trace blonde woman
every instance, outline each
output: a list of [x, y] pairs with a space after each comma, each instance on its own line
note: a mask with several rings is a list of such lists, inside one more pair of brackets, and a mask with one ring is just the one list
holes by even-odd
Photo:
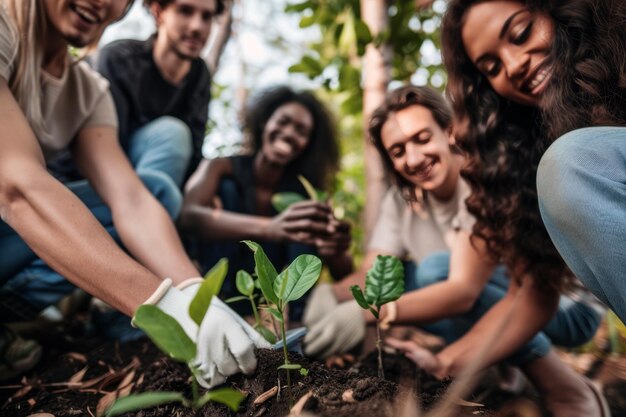
[[[120, 0], [1, 0], [0, 19], [0, 142], [0, 282], [4, 290], [32, 261], [47, 265], [68, 281], [130, 316], [143, 303], [155, 304], [178, 320], [192, 339], [198, 342], [197, 361], [201, 371], [200, 383], [207, 387], [223, 382], [226, 376], [240, 371], [251, 372], [257, 367], [253, 349], [263, 343], [253, 330], [226, 306], [218, 302], [213, 304], [199, 329], [187, 316], [187, 307], [191, 297], [199, 285], [198, 272], [186, 255], [167, 212], [151, 194], [134, 172], [118, 143], [115, 111], [107, 83], [84, 64], [73, 60], [68, 52], [69, 45], [80, 48], [95, 44], [106, 26], [122, 16], [132, 2]], [[70, 149], [78, 166], [91, 185], [79, 196], [49, 175], [44, 162], [66, 147]], [[126, 255], [111, 237], [105, 228], [114, 232], [131, 256]], [[154, 177], [151, 181], [157, 185], [161, 179]]]

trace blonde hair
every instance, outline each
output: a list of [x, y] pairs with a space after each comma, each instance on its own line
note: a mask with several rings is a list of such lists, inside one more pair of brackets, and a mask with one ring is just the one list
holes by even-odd
[[44, 124], [41, 101], [41, 71], [43, 60], [44, 42], [44, 34], [46, 30], [46, 22], [44, 10], [40, 0], [2, 0], [2, 5], [8, 13], [10, 20], [8, 25], [11, 30], [11, 34], [17, 45], [17, 49], [12, 73], [9, 80], [9, 86], [19, 105], [36, 134], [44, 130]]

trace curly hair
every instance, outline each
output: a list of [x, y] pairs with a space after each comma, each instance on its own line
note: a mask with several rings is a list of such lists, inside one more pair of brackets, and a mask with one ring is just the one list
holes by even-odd
[[[408, 85], [394, 90], [388, 93], [384, 101], [372, 114], [369, 121], [368, 129], [371, 141], [381, 156], [384, 168], [401, 192], [403, 198], [409, 202], [417, 202], [415, 191], [415, 185], [406, 179], [395, 170], [393, 163], [382, 141], [382, 129], [390, 115], [406, 108], [417, 105], [427, 108], [431, 113], [435, 121], [443, 131], [452, 129], [453, 115], [449, 105], [440, 93], [429, 87], [421, 87]], [[455, 145], [453, 152], [457, 149]]]
[[324, 106], [312, 93], [305, 91], [297, 92], [286, 86], [279, 86], [264, 91], [249, 105], [244, 118], [244, 130], [248, 138], [250, 147], [254, 156], [262, 149], [263, 132], [268, 121], [278, 108], [289, 103], [297, 103], [305, 107], [310, 113], [313, 119], [313, 128], [311, 132], [308, 145], [299, 157], [289, 163], [286, 169], [285, 175], [303, 175], [317, 188], [324, 190], [330, 190], [339, 166], [339, 149], [337, 141], [334, 121]]
[[548, 235], [539, 212], [536, 184], [537, 167], [542, 156], [553, 141], [566, 132], [585, 126], [626, 124], [626, 8], [623, 0], [520, 0], [529, 10], [547, 15], [554, 23], [555, 31], [549, 58], [554, 72], [538, 108], [526, 107], [499, 96], [469, 58], [464, 48], [461, 33], [467, 11], [471, 6], [490, 0], [451, 0], [443, 20], [442, 29], [443, 62], [448, 72], [447, 94], [450, 98], [457, 121], [456, 139], [469, 160], [462, 174], [471, 186], [472, 194], [467, 201], [468, 210], [477, 218], [472, 237], [483, 239], [494, 260], [506, 262], [516, 280], [527, 274], [539, 283], [561, 291], [568, 283], [571, 275]]

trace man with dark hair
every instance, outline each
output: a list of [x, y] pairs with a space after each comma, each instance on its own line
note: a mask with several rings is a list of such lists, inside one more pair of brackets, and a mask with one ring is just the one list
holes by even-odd
[[[137, 172], [152, 171], [167, 175], [172, 181], [172, 187], [180, 189], [184, 182], [197, 166], [202, 157], [201, 149], [205, 133], [210, 97], [211, 76], [206, 62], [200, 56], [211, 32], [215, 17], [225, 10], [225, 0], [144, 0], [144, 4], [155, 18], [157, 32], [144, 41], [126, 39], [113, 42], [100, 49], [92, 61], [95, 69], [108, 79], [116, 107], [119, 121], [119, 138], [123, 148]], [[57, 160], [50, 165], [51, 170], [60, 177], [69, 177], [73, 175], [65, 160]]]

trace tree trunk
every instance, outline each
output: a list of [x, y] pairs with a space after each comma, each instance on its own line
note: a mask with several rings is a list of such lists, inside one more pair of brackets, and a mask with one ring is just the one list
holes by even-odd
[[[366, 189], [364, 220], [366, 246], [369, 240], [378, 216], [381, 201], [388, 187], [388, 180], [385, 175], [381, 158], [369, 139], [367, 128], [371, 113], [383, 102], [390, 79], [391, 53], [390, 47], [385, 42], [378, 47], [371, 43], [367, 47], [363, 62], [363, 87], [364, 91], [363, 102], [364, 135], [365, 141], [364, 149]], [[360, 0], [361, 12], [361, 18], [368, 26], [374, 38], [386, 29], [388, 24], [388, 5], [386, 0]]]

